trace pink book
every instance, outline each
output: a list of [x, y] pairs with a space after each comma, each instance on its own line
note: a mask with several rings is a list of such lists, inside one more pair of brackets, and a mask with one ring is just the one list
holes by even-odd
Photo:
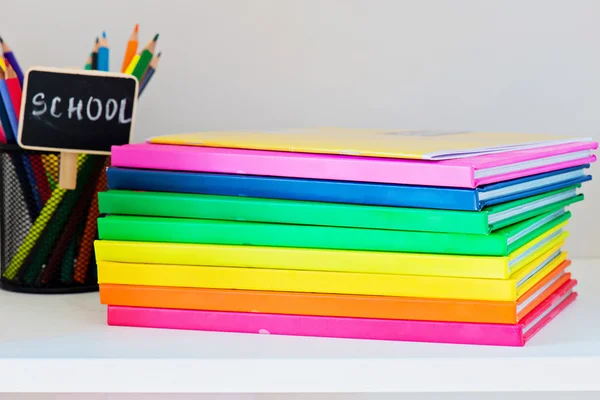
[[518, 323], [513, 325], [446, 322], [381, 319], [334, 317], [295, 315], [167, 309], [114, 306], [108, 306], [108, 325], [142, 327], [244, 333], [259, 333], [283, 335], [382, 340], [504, 346], [522, 346], [570, 304], [576, 299], [577, 293], [573, 291], [573, 282], [566, 282]]
[[234, 174], [364, 182], [469, 188], [474, 188], [483, 185], [590, 163], [597, 159], [591, 152], [599, 146], [597, 142], [563, 144], [539, 148], [505, 152], [458, 159], [435, 161], [302, 153], [224, 148], [143, 143], [112, 147], [112, 163], [113, 167]]

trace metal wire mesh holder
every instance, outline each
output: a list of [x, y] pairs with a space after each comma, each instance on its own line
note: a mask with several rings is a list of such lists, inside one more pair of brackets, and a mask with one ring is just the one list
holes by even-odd
[[97, 192], [106, 190], [105, 168], [108, 163], [108, 156], [86, 155], [79, 156], [77, 189], [73, 190], [63, 190], [58, 185], [59, 155], [55, 153], [24, 150], [15, 145], [0, 145], [0, 286], [6, 290], [31, 293], [73, 293], [94, 291], [98, 290], [96, 265], [93, 248], [97, 233]]

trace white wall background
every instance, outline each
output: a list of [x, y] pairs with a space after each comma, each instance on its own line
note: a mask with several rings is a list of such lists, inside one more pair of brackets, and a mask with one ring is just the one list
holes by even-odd
[[[156, 31], [161, 33], [158, 47], [164, 54], [156, 76], [141, 100], [136, 125], [136, 142], [153, 135], [213, 129], [279, 128], [330, 125], [362, 127], [467, 129], [568, 134], [600, 138], [600, 1], [495, 0], [161, 0], [0, 0], [0, 33], [13, 48], [22, 65], [83, 66], [96, 37], [106, 28], [111, 48], [111, 70], [118, 70], [131, 27], [139, 21], [143, 45]], [[574, 214], [568, 248], [575, 257], [600, 256], [600, 246], [591, 238], [598, 220], [596, 205], [600, 198], [600, 178], [583, 188], [588, 200], [573, 207]]]

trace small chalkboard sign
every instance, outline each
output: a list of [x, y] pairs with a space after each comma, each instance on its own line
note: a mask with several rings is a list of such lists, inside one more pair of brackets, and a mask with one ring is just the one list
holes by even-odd
[[128, 74], [86, 70], [33, 67], [26, 72], [24, 83], [18, 137], [18, 144], [25, 149], [60, 152], [61, 156], [59, 186], [66, 189], [75, 189], [77, 174], [77, 153], [109, 155], [113, 145], [130, 144], [138, 95], [138, 79]]

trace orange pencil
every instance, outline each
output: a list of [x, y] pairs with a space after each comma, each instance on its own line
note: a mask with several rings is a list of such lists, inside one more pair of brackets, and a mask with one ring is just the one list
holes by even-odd
[[125, 53], [122, 66], [122, 72], [125, 72], [127, 68], [136, 54], [138, 49], [139, 41], [138, 36], [139, 24], [136, 24], [128, 42]]

